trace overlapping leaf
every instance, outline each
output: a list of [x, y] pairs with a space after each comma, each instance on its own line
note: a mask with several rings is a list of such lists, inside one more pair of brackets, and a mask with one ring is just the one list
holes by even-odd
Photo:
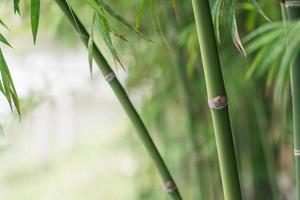
[[258, 13], [268, 21], [271, 22], [271, 20], [269, 18], [264, 12], [256, 0], [249, 0], [250, 2], [254, 7]]
[[[216, 0], [212, 10], [212, 15], [216, 32], [216, 36], [218, 41], [220, 42], [220, 31], [224, 28], [220, 26], [223, 26], [228, 27], [232, 37], [233, 42], [236, 47], [242, 54], [246, 56], [246, 53], [242, 42], [240, 36], [237, 24], [235, 13], [235, 0]], [[253, 6], [257, 11], [262, 16], [269, 21], [271, 21], [270, 20], [263, 11], [256, 0], [248, 0]]]
[[18, 96], [16, 90], [10, 73], [6, 62], [3, 55], [1, 48], [0, 51], [0, 71], [1, 75], [0, 88], [1, 93], [3, 93], [9, 103], [12, 109], [12, 104], [14, 104], [17, 111], [20, 116], [20, 108]]
[[142, 38], [148, 41], [152, 41], [149, 38], [138, 29], [134, 26], [129, 23], [128, 21], [118, 14], [107, 4], [102, 0], [97, 0], [97, 1], [103, 10], [104, 10], [111, 16], [128, 28], [136, 33]]
[[300, 40], [299, 36], [300, 30], [300, 22], [291, 22], [284, 24], [280, 22], [264, 25], [247, 36], [244, 41], [246, 42], [246, 50], [248, 54], [256, 54], [255, 58], [250, 67], [247, 74], [248, 77], [255, 75], [258, 76], [268, 76], [267, 82], [269, 86], [274, 83], [274, 98], [278, 103], [282, 103], [285, 97], [286, 88], [288, 85], [289, 68], [290, 64], [294, 61], [299, 52], [300, 48]]
[[14, 13], [18, 12], [19, 13], [20, 13], [19, 8], [19, 6], [20, 0], [13, 0], [14, 9]]
[[[86, 2], [95, 12], [95, 19], [97, 23], [99, 31], [105, 43], [109, 49], [115, 61], [116, 61], [122, 65], [120, 66], [123, 66], [118, 55], [116, 50], [112, 42], [111, 34], [112, 32], [111, 28], [108, 22], [104, 11], [102, 6], [95, 0], [86, 0]], [[89, 43], [92, 43], [90, 40]], [[91, 54], [91, 50], [90, 48], [90, 52]]]

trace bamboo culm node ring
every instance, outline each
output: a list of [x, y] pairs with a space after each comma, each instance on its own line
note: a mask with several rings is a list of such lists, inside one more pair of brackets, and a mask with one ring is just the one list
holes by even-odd
[[298, 149], [294, 149], [294, 156], [297, 156], [295, 157], [300, 156], [300, 150]]
[[218, 96], [208, 101], [208, 104], [211, 109], [219, 110], [225, 108], [228, 104], [227, 96], [223, 95], [219, 96]]
[[177, 187], [174, 181], [167, 181], [165, 185], [165, 189], [167, 193], [170, 193], [176, 190], [177, 188]]
[[107, 74], [104, 76], [104, 77], [107, 82], [111, 82], [112, 80], [116, 78], [116, 77], [115, 73], [111, 72]]

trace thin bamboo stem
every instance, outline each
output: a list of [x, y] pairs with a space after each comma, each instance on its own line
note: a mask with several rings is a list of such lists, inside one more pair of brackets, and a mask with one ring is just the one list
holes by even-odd
[[[300, 200], [300, 87], [299, 89], [300, 83], [300, 53], [297, 54], [295, 61], [291, 64], [290, 73], [291, 84], [292, 96], [293, 117], [294, 137], [294, 153], [295, 157], [296, 177], [296, 200]], [[285, 0], [286, 14], [284, 9], [282, 9], [284, 18], [286, 17], [287, 20], [300, 20], [300, 0], [287, 0], [286, 2]], [[288, 52], [288, 47], [287, 50]]]
[[218, 50], [211, 14], [210, 8], [208, 0], [192, 0], [193, 9], [194, 13], [201, 53], [207, 90], [210, 108], [212, 117], [216, 140], [219, 161], [223, 186], [224, 194], [226, 200], [238, 200], [242, 199], [238, 170], [231, 127], [227, 103], [227, 97], [220, 63]]
[[[177, 200], [181, 200], [182, 198], [177, 187], [175, 182], [170, 173], [166, 165], [153, 141], [146, 128], [143, 122], [128, 97], [125, 90], [120, 83], [106, 60], [96, 45], [94, 45], [94, 58], [99, 68], [111, 87], [122, 106], [129, 118], [132, 123], [136, 129], [140, 138], [158, 170], [165, 185], [166, 190], [172, 199]], [[86, 48], [88, 45], [89, 34], [79, 19], [65, 0], [55, 0], [58, 5], [68, 19], [79, 35]]]

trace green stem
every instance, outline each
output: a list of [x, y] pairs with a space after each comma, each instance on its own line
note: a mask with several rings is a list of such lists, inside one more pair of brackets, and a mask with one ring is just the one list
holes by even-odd
[[[118, 80], [115, 76], [114, 73], [106, 60], [95, 44], [94, 46], [94, 53], [93, 55], [96, 62], [103, 75], [107, 78], [109, 84], [117, 97], [132, 123], [136, 129], [140, 138], [149, 154], [154, 162], [158, 170], [165, 185], [166, 190], [173, 199], [178, 200], [182, 200], [181, 196], [171, 175], [167, 167], [154, 143], [151, 138], [143, 122], [129, 99], [124, 89]], [[87, 48], [89, 35], [85, 28], [81, 22], [65, 0], [55, 0], [68, 19], [79, 35], [82, 41]]]
[[[291, 65], [290, 72], [291, 83], [292, 97], [293, 116], [294, 136], [295, 161], [296, 169], [296, 194], [297, 200], [300, 200], [300, 145], [300, 54], [298, 53], [295, 60]], [[285, 1], [286, 12], [286, 16], [283, 8], [283, 16], [288, 18], [286, 19], [289, 20], [300, 20], [300, 0], [295, 0], [291, 1], [287, 0], [288, 1]]]
[[225, 199], [228, 200], [238, 200], [242, 199], [238, 170], [231, 127], [229, 117], [226, 92], [220, 63], [218, 50], [211, 14], [210, 8], [208, 0], [192, 0], [193, 9], [196, 23], [203, 65], [206, 84], [209, 102], [211, 108], [211, 112], [215, 134], [218, 154], [222, 180]]

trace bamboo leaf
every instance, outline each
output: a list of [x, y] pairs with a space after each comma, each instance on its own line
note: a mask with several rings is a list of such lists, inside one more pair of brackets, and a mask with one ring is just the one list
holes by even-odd
[[[147, 41], [152, 41], [151, 39], [147, 37], [147, 36], [134, 26], [132, 25], [126, 20], [121, 16], [114, 11], [111, 7], [102, 0], [97, 0], [99, 4], [107, 13], [118, 21], [125, 26], [136, 33], [142, 38]], [[88, 0], [90, 1], [92, 0]]]
[[220, 44], [220, 17], [222, 16], [221, 11], [221, 7], [222, 1], [220, 0], [216, 0], [216, 1], [213, 7], [212, 11], [212, 15], [215, 28], [216, 32], [217, 39]]
[[1, 32], [0, 34], [0, 42], [1, 42], [10, 47], [12, 47], [8, 41], [7, 40]]
[[136, 16], [136, 27], [139, 28], [140, 28], [143, 14], [145, 7], [145, 0], [141, 0], [140, 2], [140, 6]]
[[100, 12], [101, 13], [96, 15], [96, 20], [98, 24], [99, 29], [104, 41], [109, 49], [115, 61], [117, 61], [122, 67], [124, 69], [123, 65], [120, 60], [116, 50], [112, 42], [111, 35], [110, 36], [111, 31], [110, 27], [105, 16], [103, 12], [102, 13]]
[[40, 0], [31, 0], [31, 26], [32, 30], [33, 38], [34, 43], [36, 43], [36, 39], [39, 25], [40, 7]]
[[11, 108], [12, 108], [12, 102], [13, 102], [17, 111], [20, 117], [21, 113], [20, 112], [20, 106], [18, 97], [13, 81], [10, 73], [6, 62], [3, 55], [1, 48], [0, 51], [0, 71], [2, 79], [3, 86], [2, 88], [2, 84], [0, 88], [1, 92], [5, 92], [2, 94], [4, 94]]
[[264, 12], [256, 0], [249, 0], [250, 2], [261, 16], [265, 18], [268, 22], [272, 22], [271, 21]]
[[265, 25], [260, 27], [246, 36], [243, 40], [246, 44], [247, 43], [253, 39], [257, 39], [255, 38], [263, 34], [267, 34], [266, 33], [278, 28], [281, 29], [283, 28], [283, 23], [281, 22], [275, 22], [277, 23], [273, 23], [267, 24]]
[[236, 20], [235, 15], [233, 15], [231, 27], [231, 33], [234, 44], [240, 53], [242, 53], [246, 58], [246, 52], [242, 43], [241, 40], [238, 30], [237, 24]]
[[95, 18], [95, 14], [94, 12], [92, 23], [91, 31], [88, 43], [88, 58], [89, 64], [90, 74], [92, 78], [92, 74], [93, 70], [92, 71], [93, 65], [92, 67], [93, 63], [93, 58], [94, 42], [93, 36], [94, 32], [93, 34], [94, 30]]
[[14, 6], [14, 13], [18, 12], [20, 14], [19, 8], [19, 4], [20, 0], [13, 0]]
[[9, 30], [9, 28], [0, 18], [0, 24], [8, 30]]

